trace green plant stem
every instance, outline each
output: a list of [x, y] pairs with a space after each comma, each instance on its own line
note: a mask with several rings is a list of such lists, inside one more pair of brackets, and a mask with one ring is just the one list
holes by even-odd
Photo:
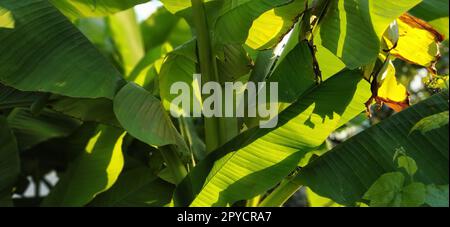
[[[197, 39], [198, 56], [199, 60], [200, 70], [202, 74], [202, 82], [203, 84], [210, 81], [220, 82], [217, 68], [217, 64], [212, 46], [212, 42], [205, 9], [204, 2], [203, 0], [191, 0], [193, 15], [193, 21], [196, 33]], [[227, 142], [230, 136], [226, 126], [228, 126], [227, 119], [219, 118], [205, 118], [206, 151], [210, 152], [226, 142]]]
[[302, 186], [296, 180], [296, 176], [293, 176], [281, 182], [281, 184], [262, 201], [259, 205], [261, 207], [280, 207], [284, 205]]
[[161, 154], [163, 158], [171, 172], [175, 180], [176, 184], [179, 184], [186, 176], [188, 172], [182, 161], [180, 159], [176, 151], [173, 146], [165, 146], [160, 148], [161, 152]]

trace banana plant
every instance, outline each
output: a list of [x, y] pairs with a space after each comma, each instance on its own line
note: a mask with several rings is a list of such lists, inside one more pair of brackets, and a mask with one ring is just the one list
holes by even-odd
[[[448, 206], [449, 165], [448, 128], [448, 56], [442, 55], [448, 45], [448, 0], [245, 0], [160, 0], [160, 7], [146, 19], [137, 19], [136, 7], [151, 0], [1, 0], [0, 6], [0, 206], [62, 206], [66, 207], [95, 206], [159, 206], [178, 207], [283, 206], [299, 191], [306, 192], [310, 206], [332, 204], [343, 206]], [[422, 92], [414, 94], [409, 84], [418, 75], [427, 75]], [[340, 140], [335, 139], [337, 134], [355, 126], [361, 130]], [[188, 93], [190, 99], [180, 99], [180, 91]], [[218, 93], [234, 85], [231, 93]], [[228, 113], [242, 109], [242, 115]], [[414, 75], [405, 74], [406, 70], [414, 70]], [[205, 109], [215, 110], [209, 115]]]

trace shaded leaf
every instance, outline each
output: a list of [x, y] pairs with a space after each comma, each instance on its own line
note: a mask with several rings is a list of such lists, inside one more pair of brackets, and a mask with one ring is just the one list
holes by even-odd
[[411, 130], [411, 134], [412, 133], [416, 131], [420, 131], [423, 134], [427, 133], [433, 130], [438, 129], [445, 126], [449, 124], [449, 111], [444, 111], [444, 112], [427, 117], [418, 122]]
[[0, 84], [0, 110], [3, 109], [7, 109], [17, 107], [28, 107], [39, 97], [37, 92], [23, 92], [7, 86]]
[[79, 120], [86, 122], [95, 122], [104, 124], [112, 126], [120, 127], [113, 110], [113, 103], [111, 100], [103, 98], [95, 99], [84, 99], [65, 97], [61, 97], [48, 103], [50, 109], [55, 111], [72, 117]]
[[18, 145], [21, 151], [22, 150], [28, 149], [42, 142], [55, 138], [67, 137], [80, 126], [83, 122], [49, 110], [44, 110], [41, 114], [34, 116], [28, 109], [20, 108], [16, 108], [7, 116], [8, 123], [18, 139]]
[[180, 149], [187, 149], [186, 145], [174, 126], [159, 100], [154, 97], [144, 89], [132, 83], [129, 83], [118, 93], [114, 101], [114, 111], [121, 125], [134, 137], [152, 146], [178, 145]]
[[302, 170], [296, 180], [296, 184], [308, 186], [318, 194], [332, 199], [338, 203], [351, 206], [361, 199], [365, 193], [378, 178], [385, 173], [397, 171], [397, 165], [392, 160], [396, 152], [400, 148], [406, 151], [408, 156], [416, 160], [419, 169], [415, 176], [415, 180], [427, 184], [448, 184], [448, 174], [449, 170], [448, 161], [448, 127], [443, 127], [425, 135], [417, 134], [408, 135], [411, 128], [418, 122], [425, 117], [448, 110], [448, 93], [442, 93], [403, 111], [348, 140], [314, 161]]
[[8, 206], [12, 206], [12, 189], [17, 180], [20, 173], [20, 163], [19, 154], [15, 137], [14, 136], [8, 126], [6, 119], [0, 116], [0, 207]]

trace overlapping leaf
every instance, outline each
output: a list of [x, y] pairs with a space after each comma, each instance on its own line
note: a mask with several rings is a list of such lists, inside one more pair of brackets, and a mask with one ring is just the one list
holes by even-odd
[[72, 19], [86, 17], [100, 17], [105, 16], [119, 12], [130, 8], [136, 5], [147, 2], [149, 0], [50, 0], [51, 3], [60, 10], [68, 17]]
[[380, 50], [380, 41], [382, 36], [390, 23], [416, 5], [421, 2], [418, 0], [403, 0], [394, 2], [378, 0], [340, 0], [338, 1], [330, 1], [326, 15], [321, 23], [320, 27], [322, 45], [328, 49], [337, 56], [341, 58], [346, 65], [351, 69], [367, 64], [375, 60]]
[[177, 131], [163, 107], [160, 101], [153, 96], [149, 92], [133, 83], [130, 83], [123, 87], [114, 99], [114, 111], [121, 125], [134, 137], [152, 146], [178, 145], [181, 150], [188, 148]]
[[262, 14], [256, 19], [254, 20], [249, 32], [249, 34], [245, 43], [249, 46], [254, 49], [266, 49], [272, 47], [280, 42], [284, 35], [286, 35], [293, 26], [297, 19], [305, 9], [305, 0], [296, 0], [291, 3], [287, 5], [275, 8], [267, 11]]
[[68, 136], [81, 125], [81, 121], [77, 120], [49, 110], [44, 110], [39, 115], [35, 116], [28, 109], [18, 108], [12, 111], [8, 116], [8, 124], [18, 138], [18, 145], [21, 150], [28, 149], [42, 142], [55, 138], [66, 137]]
[[101, 126], [95, 136], [87, 144], [85, 150], [74, 162], [69, 165], [68, 169], [61, 177], [59, 182], [52, 190], [49, 196], [45, 200], [43, 206], [67, 206], [74, 207], [86, 205], [100, 193], [105, 191], [112, 187], [118, 178], [123, 168], [124, 162], [122, 151], [122, 141], [125, 134], [121, 130], [105, 126]]
[[416, 181], [426, 184], [446, 185], [449, 179], [448, 152], [448, 125], [429, 132], [424, 135], [420, 132], [410, 133], [415, 124], [425, 117], [448, 110], [448, 93], [441, 93], [390, 118], [371, 128], [338, 146], [303, 169], [296, 181], [300, 185], [306, 185], [320, 195], [328, 197], [341, 204], [352, 205], [361, 200], [363, 196], [377, 179], [383, 174], [396, 171], [397, 166], [393, 159], [398, 149], [403, 150], [417, 162], [418, 170], [415, 176]]
[[107, 20], [112, 39], [115, 45], [116, 49], [119, 54], [120, 58], [120, 62], [126, 79], [129, 79], [130, 74], [135, 67], [144, 56], [145, 54], [145, 49], [141, 31], [136, 19], [136, 15], [133, 9], [131, 9], [109, 16]]
[[0, 28], [0, 63], [0, 81], [4, 84], [25, 91], [35, 91], [50, 92], [72, 97], [93, 98], [112, 98], [121, 83], [120, 75], [109, 62], [105, 60], [99, 52], [68, 20], [49, 3], [43, 0], [29, 0], [25, 1], [5, 0], [0, 2], [0, 7], [10, 10], [16, 22], [14, 29], [8, 29]]
[[316, 89], [306, 94], [297, 102], [281, 113], [278, 127], [274, 129], [254, 129], [246, 132], [216, 151], [194, 169], [176, 191], [176, 204], [183, 206], [223, 206], [244, 199], [249, 199], [264, 192], [274, 186], [294, 169], [304, 154], [321, 145], [330, 133], [337, 128], [340, 122], [349, 120], [364, 110], [363, 100], [369, 96], [367, 92], [368, 84], [356, 76], [354, 72], [347, 72], [336, 76], [326, 82]]
[[156, 206], [160, 207], [170, 203], [174, 186], [165, 182], [153, 175], [151, 169], [144, 167], [140, 167], [138, 168], [132, 169], [125, 172], [120, 175], [116, 183], [107, 191], [98, 196], [89, 204], [90, 206], [113, 207], [156, 207]]
[[424, 21], [409, 15], [405, 14], [398, 19], [399, 39], [397, 44], [389, 43], [388, 39], [385, 39], [389, 47], [394, 48], [391, 52], [393, 55], [410, 63], [426, 67], [432, 72], [436, 73], [435, 65], [441, 56], [440, 55], [440, 47], [439, 45], [444, 39], [443, 35], [441, 34]]

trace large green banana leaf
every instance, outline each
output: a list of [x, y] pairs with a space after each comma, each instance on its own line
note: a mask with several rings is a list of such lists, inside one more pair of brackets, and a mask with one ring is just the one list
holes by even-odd
[[320, 195], [327, 197], [343, 205], [354, 205], [359, 202], [375, 181], [385, 173], [397, 171], [397, 166], [393, 159], [398, 150], [404, 150], [406, 154], [417, 162], [418, 170], [415, 176], [415, 180], [426, 184], [447, 185], [449, 180], [449, 165], [448, 124], [423, 134], [419, 131], [411, 131], [416, 124], [423, 118], [449, 110], [448, 93], [440, 93], [378, 124], [340, 145], [316, 160], [302, 170], [294, 182], [299, 185], [307, 186]]
[[[320, 27], [318, 27], [313, 41], [316, 48], [316, 52], [315, 53], [319, 66], [322, 75], [322, 79], [325, 80], [336, 74], [341, 71], [345, 68], [345, 64], [341, 60], [341, 59], [336, 56], [330, 51], [321, 44], [322, 42], [320, 34]], [[292, 50], [296, 48], [299, 42], [300, 28], [300, 23], [297, 23], [293, 29], [289, 38], [278, 60], [277, 67], [282, 63], [283, 63], [285, 58], [289, 55]], [[309, 66], [312, 68], [312, 65]]]
[[308, 152], [321, 145], [332, 131], [336, 129], [341, 121], [349, 121], [364, 110], [364, 103], [369, 96], [369, 84], [361, 79], [358, 72], [348, 71], [331, 78], [318, 87], [306, 93], [295, 103], [280, 114], [278, 127], [274, 129], [263, 129], [255, 128], [248, 131], [234, 139], [227, 144], [210, 155], [193, 170], [177, 189], [175, 195], [175, 204], [181, 206], [223, 206], [244, 199], [249, 199], [263, 193], [273, 187], [282, 179], [295, 169], [300, 159]]
[[430, 21], [431, 21], [438, 18], [447, 17], [449, 16], [449, 1], [443, 0], [423, 0], [422, 2], [411, 10], [410, 13], [425, 20]]
[[37, 91], [54, 93], [72, 97], [93, 98], [103, 97], [112, 99], [116, 91], [122, 84], [121, 75], [100, 53], [61, 13], [45, 0], [26, 0], [22, 1], [10, 0], [1, 0], [0, 7], [9, 10], [12, 14], [16, 22], [13, 29], [0, 28], [0, 63], [0, 83], [25, 91]]
[[270, 82], [278, 82], [281, 89], [278, 95], [279, 101], [281, 103], [286, 103], [290, 104], [295, 101], [298, 97], [313, 86], [315, 85], [315, 75], [313, 67], [313, 59], [310, 50], [306, 41], [305, 41], [298, 44], [294, 49], [290, 51], [280, 64], [276, 68], [273, 73], [268, 80]]
[[125, 133], [118, 129], [104, 126], [100, 126], [97, 133], [87, 144], [84, 152], [72, 163], [70, 163], [68, 168], [65, 173], [61, 176], [59, 181], [56, 186], [52, 190], [48, 197], [46, 197], [43, 203], [44, 206], [67, 206], [74, 207], [86, 205], [100, 193], [105, 191], [112, 187], [118, 178], [122, 170], [124, 164], [124, 160], [122, 152], [122, 141]]
[[327, 12], [320, 25], [321, 44], [337, 56], [341, 58], [348, 68], [353, 69], [368, 64], [376, 59], [380, 50], [380, 44], [381, 38], [390, 23], [422, 1], [420, 0], [403, 0], [395, 1], [373, 0], [332, 0], [329, 4]]
[[145, 54], [145, 49], [143, 40], [141, 30], [136, 18], [136, 14], [133, 9], [130, 9], [125, 11], [117, 13], [108, 17], [107, 22], [108, 20], [109, 30], [113, 41], [120, 58], [120, 62], [122, 66], [125, 77], [127, 79], [129, 78], [130, 74], [135, 67], [144, 56]]
[[136, 138], [152, 146], [176, 145], [182, 150], [187, 150], [187, 146], [164, 109], [160, 101], [153, 96], [149, 92], [133, 83], [129, 83], [120, 90], [114, 101], [114, 111], [119, 121], [126, 130], [129, 133]]
[[189, 26], [186, 21], [172, 14], [165, 8], [161, 7], [147, 19], [141, 23], [141, 28], [144, 39], [145, 46], [147, 50], [154, 48], [168, 42], [174, 47], [176, 47], [188, 41], [192, 38], [192, 34]]
[[52, 4], [64, 13], [68, 18], [72, 19], [84, 17], [98, 17], [105, 16], [119, 12], [130, 8], [136, 5], [150, 1], [148, 0], [49, 0]]
[[18, 150], [16, 140], [14, 136], [8, 126], [6, 119], [0, 116], [0, 207], [8, 206], [12, 206], [11, 195], [12, 197], [12, 188], [16, 181], [20, 173], [20, 163]]
[[410, 12], [413, 15], [429, 22], [433, 27], [443, 34], [444, 34], [446, 39], [450, 38], [449, 37], [449, 1], [443, 0], [423, 0], [423, 2], [412, 9]]

